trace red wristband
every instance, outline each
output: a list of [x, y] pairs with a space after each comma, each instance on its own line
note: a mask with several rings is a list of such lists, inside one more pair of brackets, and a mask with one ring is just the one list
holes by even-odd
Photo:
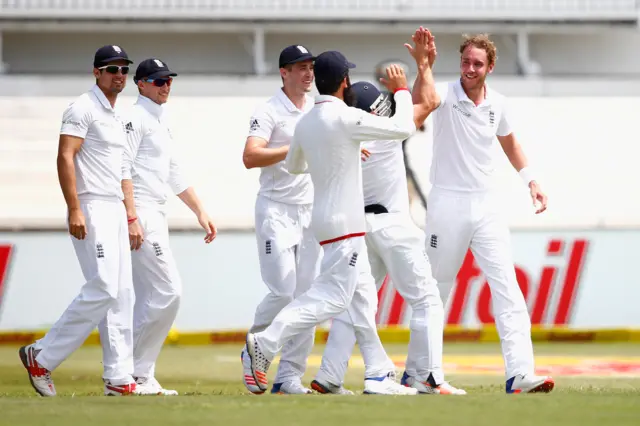
[[136, 221], [137, 219], [137, 217], [134, 217], [126, 219], [128, 220], [128, 224], [130, 224]]
[[405, 90], [408, 91], [410, 90], [406, 87], [401, 87], [396, 89], [395, 89], [393, 93], [395, 94], [396, 93], [399, 91]]

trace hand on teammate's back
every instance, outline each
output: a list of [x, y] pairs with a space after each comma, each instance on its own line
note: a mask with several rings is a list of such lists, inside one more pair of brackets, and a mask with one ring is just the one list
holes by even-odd
[[408, 88], [407, 79], [403, 68], [398, 65], [394, 64], [386, 68], [386, 74], [387, 78], [381, 78], [380, 81], [388, 90], [389, 92], [394, 93], [397, 89]]

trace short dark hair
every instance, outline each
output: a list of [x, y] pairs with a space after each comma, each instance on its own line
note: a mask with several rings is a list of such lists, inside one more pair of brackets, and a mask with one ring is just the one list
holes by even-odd
[[336, 81], [330, 80], [322, 80], [316, 79], [316, 87], [320, 95], [331, 95], [337, 92], [345, 78], [349, 78], [348, 74], [341, 79]]

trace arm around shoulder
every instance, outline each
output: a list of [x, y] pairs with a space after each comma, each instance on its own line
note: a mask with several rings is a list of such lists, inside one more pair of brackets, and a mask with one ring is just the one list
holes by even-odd
[[375, 140], [396, 140], [401, 141], [407, 139], [417, 130], [413, 118], [413, 107], [411, 95], [407, 89], [396, 91], [394, 95], [396, 103], [396, 111], [393, 117], [382, 117], [367, 113], [361, 110], [354, 108], [349, 108], [350, 114], [344, 118], [345, 124], [349, 130], [351, 137], [355, 142], [359, 142]]

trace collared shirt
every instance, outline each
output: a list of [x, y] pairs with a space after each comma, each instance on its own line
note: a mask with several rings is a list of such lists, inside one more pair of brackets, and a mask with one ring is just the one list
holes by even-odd
[[121, 187], [121, 174], [123, 153], [126, 143], [126, 138], [123, 125], [115, 111], [99, 87], [95, 85], [91, 90], [83, 94], [67, 107], [63, 114], [60, 134], [74, 136], [84, 139], [79, 151], [74, 158], [76, 181], [76, 189], [79, 199], [89, 199], [93, 197], [123, 199], [123, 195]]
[[162, 106], [145, 97], [140, 95], [127, 117], [125, 126], [127, 134], [128, 145], [124, 158], [122, 170], [123, 179], [131, 179], [133, 183], [135, 204], [139, 206], [161, 206], [167, 201], [167, 191], [170, 187], [174, 194], [179, 194], [189, 187], [181, 172], [174, 155], [174, 143], [165, 119]]
[[362, 147], [368, 150], [372, 154], [362, 164], [364, 201], [365, 205], [379, 204], [385, 207], [389, 213], [398, 213], [409, 214], [409, 200], [405, 165], [402, 144], [395, 140], [377, 140], [363, 143]]
[[415, 125], [413, 121], [413, 107], [410, 93], [406, 89], [395, 93], [396, 111], [394, 117], [380, 117], [346, 105], [341, 99], [326, 95], [316, 97], [315, 107], [299, 121], [285, 162], [290, 173], [309, 173], [314, 187], [314, 196], [311, 228], [320, 244], [326, 244], [350, 237], [364, 235], [365, 229], [364, 199], [363, 194], [361, 160], [361, 142], [380, 139], [397, 140], [398, 144], [415, 132]]
[[[265, 103], [257, 107], [250, 121], [250, 128], [248, 136], [260, 137], [268, 142], [267, 148], [275, 148], [290, 145], [296, 125], [301, 118], [314, 107], [313, 97], [306, 96], [305, 104], [302, 109], [298, 109], [287, 96], [282, 89], [278, 89], [277, 93]], [[284, 160], [273, 165], [261, 168], [259, 194], [271, 200], [289, 204], [310, 204], [313, 200], [313, 187], [309, 176], [303, 175], [292, 175], [285, 169]]]
[[493, 157], [494, 144], [496, 137], [509, 135], [512, 131], [508, 116], [505, 96], [487, 87], [485, 89], [485, 99], [478, 107], [467, 97], [459, 81], [435, 85], [441, 100], [439, 107], [432, 113], [433, 139], [433, 155], [430, 176], [432, 185], [439, 188], [460, 191], [485, 191], [491, 188], [494, 170]]

